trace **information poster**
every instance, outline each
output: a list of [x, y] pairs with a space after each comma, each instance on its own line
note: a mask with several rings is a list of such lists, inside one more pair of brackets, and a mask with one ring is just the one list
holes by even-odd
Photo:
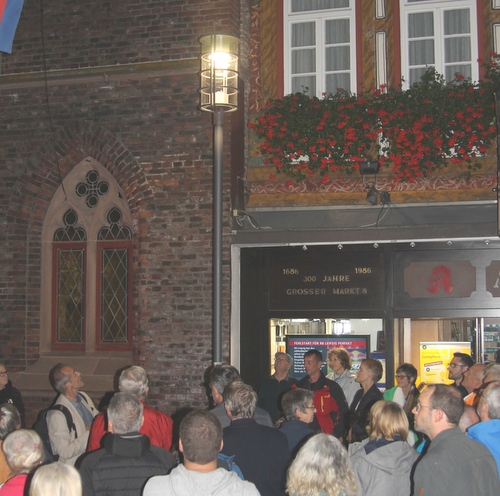
[[459, 352], [471, 354], [471, 347], [469, 342], [420, 342], [420, 381], [429, 384], [437, 383], [446, 384], [450, 384], [454, 381], [448, 380], [448, 372], [447, 368], [452, 359], [455, 352]]
[[345, 348], [351, 359], [353, 372], [356, 373], [359, 368], [362, 359], [369, 358], [370, 342], [370, 335], [350, 335], [346, 336], [328, 335], [286, 335], [286, 350], [292, 357], [294, 361], [293, 367], [290, 372], [291, 376], [297, 379], [303, 378], [306, 374], [304, 366], [304, 354], [311, 349], [317, 349], [322, 353], [323, 361], [322, 372], [326, 375], [332, 372], [327, 363], [327, 353], [329, 349], [340, 347]]

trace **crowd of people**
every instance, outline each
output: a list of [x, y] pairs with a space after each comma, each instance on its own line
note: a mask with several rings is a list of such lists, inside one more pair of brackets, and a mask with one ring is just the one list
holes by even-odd
[[118, 390], [101, 413], [83, 390], [82, 374], [67, 364], [57, 364], [49, 374], [58, 396], [31, 429], [25, 429], [22, 396], [11, 384], [6, 368], [0, 364], [0, 496], [199, 496], [208, 495], [235, 496], [389, 496], [500, 495], [500, 364], [475, 364], [467, 353], [455, 353], [448, 367], [450, 384], [417, 385], [418, 369], [406, 362], [396, 368], [396, 386], [382, 393], [377, 386], [383, 374], [382, 363], [369, 357], [361, 361], [357, 375], [352, 374], [352, 363], [347, 350], [336, 348], [328, 351], [327, 359], [332, 373], [322, 373], [323, 357], [319, 350], [308, 350], [304, 356], [305, 377], [298, 381], [289, 376], [294, 359], [284, 352], [275, 353], [274, 374], [263, 381], [258, 393], [243, 382], [237, 369], [230, 365], [214, 365], [206, 376], [212, 402], [208, 410], [184, 409], [174, 422], [170, 416], [147, 406], [148, 378], [144, 368], [133, 366], [120, 372]]

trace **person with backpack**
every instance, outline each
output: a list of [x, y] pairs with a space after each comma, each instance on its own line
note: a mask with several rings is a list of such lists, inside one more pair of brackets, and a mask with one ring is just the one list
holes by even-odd
[[[52, 381], [56, 391], [60, 393], [53, 407], [47, 412], [47, 427], [51, 450], [61, 462], [74, 465], [78, 457], [86, 451], [89, 435], [90, 427], [94, 418], [99, 413], [89, 396], [80, 390], [84, 384], [80, 372], [65, 364], [60, 363], [51, 370]], [[69, 412], [72, 420], [72, 426], [68, 425], [67, 415], [60, 408], [65, 407]]]

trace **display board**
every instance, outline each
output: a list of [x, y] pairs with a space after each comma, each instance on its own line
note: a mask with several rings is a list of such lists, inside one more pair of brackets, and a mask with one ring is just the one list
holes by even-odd
[[471, 355], [471, 346], [470, 342], [420, 342], [420, 381], [429, 384], [450, 384], [454, 381], [448, 380], [448, 372], [447, 368], [452, 359], [455, 352], [461, 352]]
[[352, 361], [352, 367], [353, 371], [358, 371], [361, 360], [370, 357], [370, 335], [355, 335], [351, 334], [342, 336], [334, 335], [286, 335], [286, 350], [292, 357], [294, 361], [293, 367], [290, 371], [290, 375], [297, 379], [301, 379], [306, 375], [304, 365], [304, 354], [311, 349], [317, 349], [322, 353], [323, 361], [322, 371], [325, 375], [333, 371], [327, 365], [327, 353], [329, 349], [340, 347], [345, 348], [349, 354]]

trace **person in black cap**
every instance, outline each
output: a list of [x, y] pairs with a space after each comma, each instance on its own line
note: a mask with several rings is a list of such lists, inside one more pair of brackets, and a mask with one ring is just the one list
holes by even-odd
[[263, 381], [258, 392], [258, 399], [257, 406], [267, 411], [271, 416], [273, 422], [276, 422], [279, 418], [283, 416], [283, 411], [281, 405], [281, 400], [283, 396], [292, 386], [299, 382], [295, 379], [290, 377], [289, 372], [293, 364], [293, 359], [289, 354], [282, 352], [277, 352], [275, 355], [274, 365], [275, 373]]

